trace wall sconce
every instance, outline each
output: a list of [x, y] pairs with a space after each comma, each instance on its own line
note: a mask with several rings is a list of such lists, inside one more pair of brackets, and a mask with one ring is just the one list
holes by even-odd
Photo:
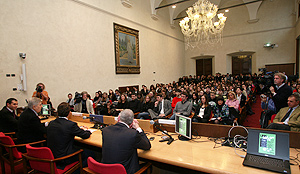
[[24, 60], [26, 57], [26, 53], [19, 53], [19, 57], [23, 58]]
[[263, 47], [268, 48], [272, 48], [272, 49], [276, 47], [277, 49], [278, 45], [276, 44], [267, 43], [263, 45], [265, 46]]

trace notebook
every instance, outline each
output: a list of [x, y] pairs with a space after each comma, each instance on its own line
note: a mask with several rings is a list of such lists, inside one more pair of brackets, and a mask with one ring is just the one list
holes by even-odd
[[289, 133], [276, 132], [264, 130], [259, 130], [249, 129], [247, 144], [247, 154], [242, 165], [259, 168], [282, 173], [291, 173], [290, 169], [289, 156]]

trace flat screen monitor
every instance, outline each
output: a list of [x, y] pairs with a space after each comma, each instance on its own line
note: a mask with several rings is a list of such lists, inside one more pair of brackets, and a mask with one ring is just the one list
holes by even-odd
[[51, 111], [50, 104], [43, 104], [42, 107], [41, 111], [41, 115], [46, 116], [50, 116], [51, 115]]
[[[192, 139], [192, 135], [191, 130], [192, 122], [191, 118], [180, 115], [175, 115], [175, 132], [179, 134], [180, 134], [179, 137], [180, 140], [188, 140]], [[182, 136], [186, 138], [181, 138]]]

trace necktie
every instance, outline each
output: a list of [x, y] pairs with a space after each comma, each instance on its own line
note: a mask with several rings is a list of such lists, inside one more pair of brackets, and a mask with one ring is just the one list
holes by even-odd
[[282, 119], [281, 122], [284, 122], [290, 115], [292, 111], [292, 108], [290, 108], [288, 112], [286, 114]]

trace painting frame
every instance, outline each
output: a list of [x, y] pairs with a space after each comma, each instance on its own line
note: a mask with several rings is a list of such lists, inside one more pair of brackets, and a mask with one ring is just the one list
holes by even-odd
[[115, 64], [116, 74], [140, 74], [140, 70], [139, 49], [139, 31], [116, 23], [113, 23], [114, 29], [114, 35], [115, 57]]

